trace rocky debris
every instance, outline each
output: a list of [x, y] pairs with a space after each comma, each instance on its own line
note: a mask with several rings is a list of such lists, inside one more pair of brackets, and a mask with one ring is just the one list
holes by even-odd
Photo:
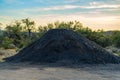
[[114, 47], [115, 46], [110, 46], [105, 48], [108, 52], [113, 53], [115, 53], [120, 52], [120, 48]]
[[111, 54], [104, 49], [100, 46], [93, 42], [87, 39], [81, 35], [77, 34], [77, 33], [70, 30], [60, 29], [54, 29], [50, 30], [46, 33], [38, 40], [34, 42], [20, 51], [19, 53], [14, 56], [6, 58], [5, 59], [6, 61], [11, 62], [27, 62], [25, 61], [31, 62], [48, 63], [55, 63], [59, 62], [70, 63], [75, 63], [79, 64], [80, 63], [93, 64], [97, 64], [114, 63], [119, 63], [120, 61], [118, 57]]

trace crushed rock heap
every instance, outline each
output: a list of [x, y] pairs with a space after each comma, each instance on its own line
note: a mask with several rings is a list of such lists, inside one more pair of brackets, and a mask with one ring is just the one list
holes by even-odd
[[6, 61], [11, 62], [31, 62], [48, 63], [55, 63], [59, 62], [70, 63], [79, 63], [96, 64], [114, 63], [119, 63], [120, 61], [118, 57], [111, 54], [101, 47], [95, 43], [78, 34], [77, 33], [70, 30], [60, 29], [52, 29], [47, 32], [38, 40], [34, 42], [20, 51], [19, 53], [11, 57], [5, 58]]

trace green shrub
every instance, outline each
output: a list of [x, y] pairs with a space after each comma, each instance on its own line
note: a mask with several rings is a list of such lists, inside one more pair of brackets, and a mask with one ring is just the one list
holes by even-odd
[[[24, 19], [20, 21], [15, 21], [14, 24], [7, 25], [5, 29], [6, 29], [3, 34], [3, 36], [0, 36], [0, 47], [7, 48], [5, 49], [9, 48], [13, 48], [17, 47], [18, 48], [22, 48], [30, 44], [38, 39], [45, 33], [49, 30], [52, 29], [63, 29], [72, 30], [78, 33], [79, 34], [81, 34], [86, 37], [90, 40], [95, 42], [100, 45], [100, 46], [105, 47], [112, 45], [115, 45], [116, 47], [120, 47], [120, 31], [114, 31], [112, 35], [106, 35], [103, 30], [100, 30], [94, 31], [91, 29], [87, 27], [85, 27], [78, 21], [62, 22], [57, 21], [57, 22], [46, 24], [48, 25], [39, 26], [37, 30], [37, 31], [36, 30], [34, 25], [34, 21], [30, 21], [27, 17], [27, 19]], [[23, 28], [26, 27], [26, 29]], [[29, 23], [31, 24], [26, 24]], [[28, 35], [29, 32], [29, 37]], [[33, 32], [35, 31], [37, 32]]]
[[120, 31], [114, 31], [112, 35], [112, 39], [113, 43], [116, 47], [120, 47]]
[[103, 47], [107, 47], [107, 46], [111, 45], [111, 40], [110, 36], [104, 34], [103, 30], [93, 31], [91, 29], [87, 28], [82, 28], [79, 30], [77, 30], [77, 32], [82, 34], [82, 35], [86, 37], [90, 40], [95, 42], [101, 46]]
[[13, 39], [11, 39], [7, 37], [5, 37], [2, 42], [1, 46], [6, 49], [11, 49], [15, 48], [14, 44], [13, 43]]

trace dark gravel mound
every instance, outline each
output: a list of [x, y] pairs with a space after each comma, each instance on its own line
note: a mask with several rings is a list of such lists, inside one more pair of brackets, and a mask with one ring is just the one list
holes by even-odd
[[95, 64], [100, 63], [98, 64], [111, 63], [118, 63], [120, 62], [118, 58], [118, 57], [115, 56], [111, 54], [95, 43], [76, 33], [72, 31], [63, 29], [52, 29], [54, 30], [50, 30], [41, 37], [41, 38], [30, 45], [26, 47], [17, 54], [16, 55], [5, 59], [6, 61], [17, 62], [23, 62], [27, 61], [32, 62], [49, 63], [55, 63], [59, 62], [70, 63], [78, 63], [76, 64], [82, 63]]

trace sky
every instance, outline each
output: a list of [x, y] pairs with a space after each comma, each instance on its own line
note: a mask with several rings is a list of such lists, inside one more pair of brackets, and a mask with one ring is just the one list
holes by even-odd
[[36, 26], [43, 25], [57, 21], [75, 21], [75, 20], [79, 21], [86, 27], [88, 27], [94, 30], [100, 29], [107, 30], [120, 30], [120, 0], [0, 0], [0, 23], [4, 24], [3, 25], [9, 24], [15, 20], [20, 20], [26, 18], [30, 18], [30, 19], [35, 21], [36, 22]]

